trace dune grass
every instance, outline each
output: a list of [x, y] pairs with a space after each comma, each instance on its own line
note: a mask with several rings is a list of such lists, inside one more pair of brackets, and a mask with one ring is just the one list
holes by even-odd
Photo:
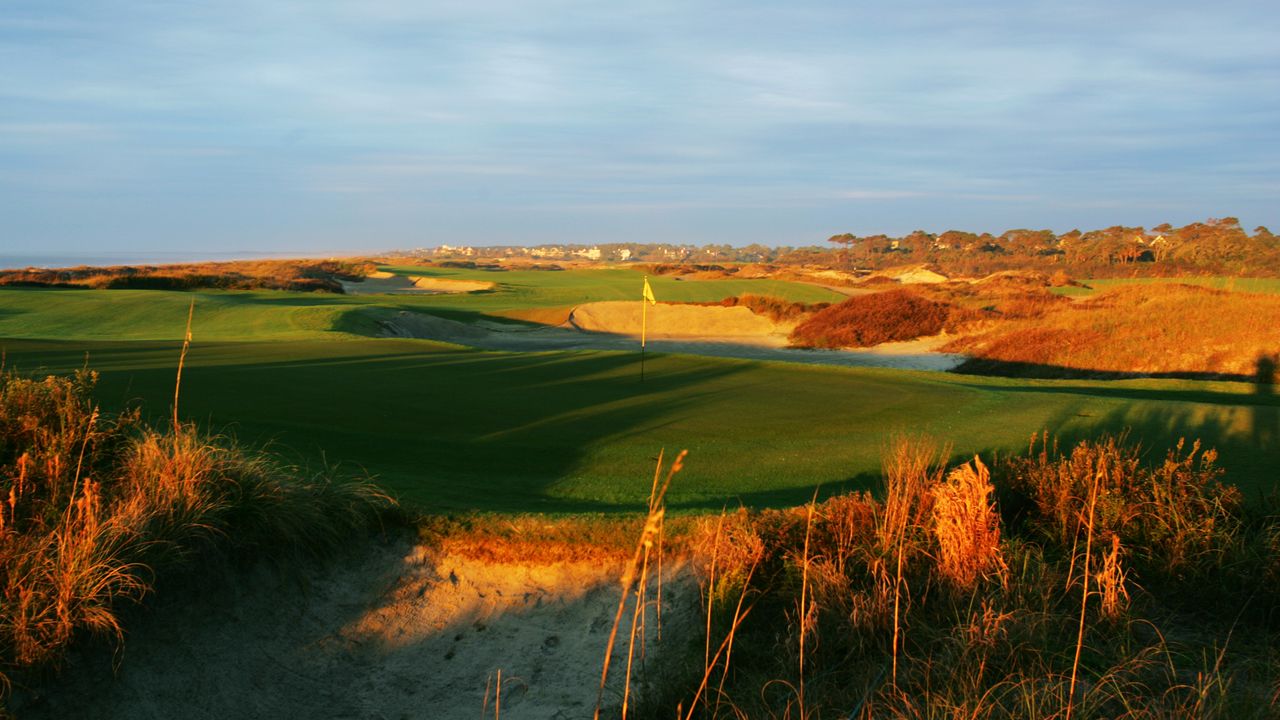
[[971, 355], [975, 360], [969, 364], [974, 370], [1034, 374], [1050, 377], [1093, 372], [1171, 374], [1204, 377], [1216, 374], [1250, 378], [1258, 374], [1261, 362], [1274, 374], [1280, 354], [1280, 298], [1273, 294], [1231, 292], [1177, 284], [1158, 285], [1142, 284], [1117, 287], [1096, 294], [1085, 301], [1061, 305], [1039, 318], [1006, 321], [977, 334], [952, 341], [946, 349]]
[[1079, 285], [1055, 287], [1052, 291], [1058, 294], [1073, 297], [1089, 296], [1099, 292], [1115, 288], [1136, 285], [1156, 286], [1174, 284], [1194, 285], [1214, 289], [1255, 293], [1280, 294], [1280, 279], [1265, 278], [1215, 276], [1203, 277], [1157, 277], [1135, 278], [1095, 278], [1079, 281]]
[[389, 498], [369, 483], [339, 482], [324, 473], [314, 476], [184, 423], [152, 430], [136, 412], [104, 413], [93, 401], [97, 376], [88, 370], [61, 377], [30, 378], [5, 370], [0, 376], [0, 683], [7, 684], [10, 676], [57, 665], [72, 641], [84, 635], [106, 636], [122, 642], [121, 605], [140, 600], [151, 590], [157, 577], [198, 568], [205, 574], [222, 562], [247, 558], [289, 563], [332, 550], [389, 504]]
[[[683, 687], [656, 699], [651, 717], [670, 717], [670, 706], [682, 701], [688, 718], [1184, 718], [1272, 718], [1280, 706], [1280, 656], [1275, 653], [1275, 614], [1280, 608], [1270, 551], [1279, 522], [1264, 505], [1241, 505], [1235, 488], [1222, 483], [1213, 458], [1193, 442], [1169, 449], [1164, 460], [1145, 461], [1126, 439], [1106, 436], [1065, 447], [1044, 438], [1023, 455], [994, 461], [990, 469], [979, 458], [949, 470], [934, 444], [913, 440], [886, 447], [883, 486], [878, 493], [841, 495], [815, 506], [704, 518], [689, 545], [701, 548], [708, 635], [687, 643]], [[704, 648], [727, 643], [734, 651], [712, 657]], [[706, 694], [708, 676], [720, 682]]]

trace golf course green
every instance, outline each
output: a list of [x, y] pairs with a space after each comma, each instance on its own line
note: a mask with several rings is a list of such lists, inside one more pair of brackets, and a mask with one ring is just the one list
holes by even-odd
[[[881, 451], [895, 434], [926, 434], [950, 446], [956, 460], [977, 453], [1024, 453], [1030, 436], [1046, 430], [1064, 444], [1103, 431], [1129, 431], [1157, 459], [1183, 436], [1218, 448], [1231, 478], [1251, 493], [1271, 487], [1280, 458], [1280, 400], [1247, 384], [1177, 380], [1053, 381], [977, 377], [922, 371], [846, 368], [649, 353], [645, 382], [640, 382], [638, 353], [608, 351], [492, 352], [421, 340], [375, 338], [378, 315], [408, 309], [466, 319], [523, 307], [549, 307], [638, 296], [638, 274], [630, 270], [493, 272], [431, 269], [444, 276], [498, 281], [495, 291], [465, 295], [351, 296], [274, 292], [0, 289], [0, 341], [8, 366], [30, 373], [63, 373], [87, 366], [101, 373], [98, 397], [108, 411], [139, 404], [157, 422], [168, 416], [188, 304], [195, 298], [194, 337], [182, 379], [181, 416], [253, 444], [270, 444], [287, 461], [313, 468], [336, 465], [349, 473], [369, 473], [411, 507], [431, 511], [476, 510], [507, 512], [633, 511], [645, 503], [657, 451], [689, 449], [689, 460], [668, 498], [673, 510], [717, 509], [726, 505], [778, 506], [804, 502], [819, 485], [824, 492], [876, 486]], [[653, 278], [659, 299], [711, 301], [748, 291], [809, 301], [829, 299], [826, 289], [801, 284], [750, 280], [692, 281]]]

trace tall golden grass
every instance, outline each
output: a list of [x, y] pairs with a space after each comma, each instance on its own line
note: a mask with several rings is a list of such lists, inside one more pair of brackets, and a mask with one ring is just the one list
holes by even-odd
[[[841, 495], [803, 508], [738, 513], [704, 522], [705, 546], [713, 567], [706, 589], [707, 624], [678, 714], [685, 718], [1174, 718], [1268, 718], [1280, 715], [1280, 657], [1274, 656], [1274, 618], [1280, 607], [1271, 548], [1280, 541], [1280, 521], [1251, 515], [1220, 482], [1213, 454], [1194, 443], [1175, 445], [1161, 462], [1149, 463], [1123, 438], [1105, 437], [1059, 452], [1046, 436], [1033, 441], [1028, 455], [991, 463], [979, 458], [951, 467], [939, 445], [919, 438], [895, 441], [884, 452], [885, 487], [878, 499], [864, 494]], [[744, 544], [731, 538], [754, 537], [758, 552], [737, 584], [728, 579], [742, 563], [728, 558]], [[1006, 501], [1014, 523], [999, 512]], [[732, 651], [733, 670], [724, 667]]]
[[7, 677], [43, 666], [56, 666], [70, 644], [82, 633], [121, 638], [119, 611], [122, 604], [139, 601], [150, 591], [156, 576], [191, 564], [243, 557], [283, 559], [326, 552], [391, 504], [385, 495], [367, 483], [340, 482], [324, 474], [308, 477], [265, 456], [180, 423], [162, 431], [147, 427], [136, 412], [113, 416], [101, 413], [91, 399], [96, 375], [86, 370], [70, 377], [27, 378], [10, 371], [0, 373], [0, 497], [7, 497], [0, 510], [0, 674]]
[[1097, 372], [1130, 374], [1219, 375], [1250, 379], [1257, 376], [1260, 359], [1280, 352], [1280, 296], [1222, 291], [1187, 285], [1152, 284], [1117, 287], [1087, 300], [1061, 304], [1035, 318], [990, 324], [985, 331], [953, 340], [944, 350], [968, 354], [976, 360], [969, 366], [978, 371], [1008, 372], [1007, 365], [1016, 364], [1016, 372], [1056, 376]]
[[990, 480], [990, 471], [976, 456], [971, 462], [953, 469], [936, 489], [932, 515], [932, 528], [938, 548], [938, 571], [941, 577], [958, 589], [969, 589], [984, 574], [1000, 568], [1002, 564], [1000, 553], [1000, 521], [992, 502], [993, 487]]
[[649, 579], [650, 557], [658, 546], [658, 540], [666, 513], [665, 498], [673, 477], [682, 470], [687, 451], [681, 451], [667, 469], [665, 480], [662, 479], [663, 455], [659, 453], [644, 524], [633, 555], [625, 567], [620, 582], [621, 592], [605, 651], [597, 697], [593, 717], [598, 720], [604, 707], [605, 693], [615, 645], [628, 598], [634, 593], [632, 624], [630, 630], [620, 716], [626, 719], [631, 695], [632, 670], [637, 632], [641, 616], [647, 611], [644, 599]]

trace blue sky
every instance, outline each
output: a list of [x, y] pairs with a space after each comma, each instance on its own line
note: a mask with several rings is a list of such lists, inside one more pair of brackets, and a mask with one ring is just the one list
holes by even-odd
[[835, 233], [1095, 227], [1186, 222], [1227, 214], [1280, 231], [1280, 16], [1273, 2], [996, 2], [644, 2], [363, 0], [269, 0], [72, 2], [7, 0], [0, 13], [0, 251], [349, 251], [430, 245], [625, 241], [814, 244]]

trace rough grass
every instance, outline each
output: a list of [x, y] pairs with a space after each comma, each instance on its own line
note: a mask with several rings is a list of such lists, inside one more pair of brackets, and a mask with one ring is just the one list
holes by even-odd
[[1087, 300], [1063, 304], [1037, 318], [996, 324], [983, 332], [953, 341], [943, 350], [964, 353], [975, 359], [964, 368], [979, 372], [1002, 372], [1053, 377], [1104, 373], [1231, 377], [1251, 380], [1259, 374], [1260, 364], [1269, 361], [1272, 374], [1280, 347], [1280, 296], [1223, 291], [1185, 285], [1147, 284], [1123, 286], [1102, 292]]
[[756, 314], [768, 317], [776, 323], [789, 322], [829, 307], [831, 303], [809, 303], [790, 301], [780, 298], [750, 294], [726, 298], [719, 303], [726, 307], [742, 306], [746, 307]]
[[343, 293], [339, 280], [364, 277], [376, 267], [371, 263], [356, 261], [316, 260], [276, 260], [162, 265], [0, 270], [0, 285], [105, 289], [187, 290], [206, 288], [246, 290], [263, 289]]
[[339, 482], [324, 474], [308, 477], [224, 438], [206, 436], [188, 424], [157, 431], [142, 424], [137, 413], [102, 414], [91, 398], [97, 375], [83, 371], [71, 377], [26, 378], [11, 372], [0, 373], [0, 598], [0, 679], [57, 664], [70, 644], [84, 634], [123, 638], [118, 612], [123, 604], [139, 601], [152, 589], [156, 577], [199, 564], [247, 558], [285, 562], [331, 550], [390, 504], [386, 495], [365, 483]]
[[[882, 500], [865, 494], [836, 496], [814, 508], [747, 513], [704, 521], [696, 546], [715, 558], [716, 570], [705, 583], [708, 639], [690, 643], [683, 707], [697, 718], [1271, 718], [1280, 710], [1280, 657], [1275, 619], [1280, 597], [1273, 580], [1277, 520], [1262, 507], [1242, 506], [1195, 443], [1174, 447], [1163, 462], [1143, 463], [1138, 449], [1113, 436], [1078, 444], [1066, 453], [1034, 444], [1027, 456], [994, 463], [988, 474], [979, 459], [946, 472], [935, 448], [920, 442], [895, 445], [887, 452]], [[727, 640], [732, 631], [733, 658], [703, 661], [702, 650]], [[708, 699], [694, 703], [698, 678], [709, 675], [721, 684]], [[736, 606], [751, 611], [746, 622], [736, 623]], [[1084, 509], [1095, 496], [1097, 521]], [[670, 717], [668, 709], [655, 709], [653, 717]]]

